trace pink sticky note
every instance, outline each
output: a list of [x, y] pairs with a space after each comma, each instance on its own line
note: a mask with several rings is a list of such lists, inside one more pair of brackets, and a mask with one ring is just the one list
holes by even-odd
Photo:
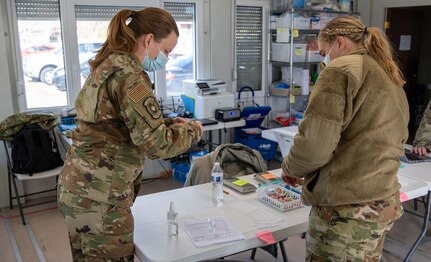
[[274, 237], [270, 231], [266, 230], [256, 233], [256, 236], [261, 240], [267, 243], [268, 244], [272, 244], [276, 243]]
[[409, 198], [404, 192], [400, 192], [400, 201], [402, 202], [404, 202], [410, 199]]

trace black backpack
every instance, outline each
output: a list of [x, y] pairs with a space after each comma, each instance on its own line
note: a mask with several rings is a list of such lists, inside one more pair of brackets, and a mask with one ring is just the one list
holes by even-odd
[[57, 145], [49, 135], [49, 132], [36, 125], [31, 125], [29, 126], [24, 126], [19, 132], [15, 134], [11, 143], [12, 145], [12, 156], [13, 172], [32, 175], [34, 173], [41, 172], [53, 169], [64, 164], [60, 156]]

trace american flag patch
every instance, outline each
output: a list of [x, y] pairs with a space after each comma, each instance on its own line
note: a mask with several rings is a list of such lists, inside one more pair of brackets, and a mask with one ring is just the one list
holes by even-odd
[[151, 91], [147, 88], [145, 87], [144, 83], [140, 83], [135, 86], [131, 88], [127, 91], [127, 95], [134, 103], [138, 103], [140, 101], [145, 97], [146, 97], [151, 94], [150, 93]]

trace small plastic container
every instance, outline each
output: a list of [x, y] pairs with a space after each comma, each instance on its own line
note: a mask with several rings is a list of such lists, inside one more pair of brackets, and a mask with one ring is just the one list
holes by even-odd
[[60, 131], [65, 131], [70, 130], [76, 128], [75, 119], [75, 117], [73, 116], [69, 116], [67, 117], [61, 117], [60, 125], [58, 125]]
[[285, 212], [291, 209], [298, 208], [303, 206], [300, 198], [300, 194], [297, 193], [278, 185], [267, 185], [269, 186], [264, 186], [257, 189], [257, 195], [259, 200], [279, 210], [280, 211]]

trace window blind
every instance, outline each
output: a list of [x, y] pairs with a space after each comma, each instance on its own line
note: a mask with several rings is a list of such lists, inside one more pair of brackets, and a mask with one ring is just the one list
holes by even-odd
[[262, 31], [262, 20], [263, 15], [262, 7], [246, 6], [236, 6], [236, 49], [237, 71], [237, 85], [238, 89], [244, 86], [249, 86], [255, 90], [262, 90], [262, 51], [263, 46]]
[[58, 20], [60, 11], [59, 6], [59, 0], [15, 0], [15, 4], [18, 20], [30, 20], [35, 19], [40, 20], [41, 18], [50, 19], [54, 18]]
[[187, 3], [169, 2], [165, 2], [164, 4], [164, 8], [173, 16], [176, 21], [194, 21], [195, 8], [195, 4], [193, 3]]
[[143, 6], [139, 7], [133, 7], [127, 6], [129, 7], [115, 6], [96, 6], [86, 5], [82, 5], [80, 6], [75, 6], [75, 16], [77, 20], [109, 20], [119, 11], [123, 9], [140, 10], [144, 8]]

